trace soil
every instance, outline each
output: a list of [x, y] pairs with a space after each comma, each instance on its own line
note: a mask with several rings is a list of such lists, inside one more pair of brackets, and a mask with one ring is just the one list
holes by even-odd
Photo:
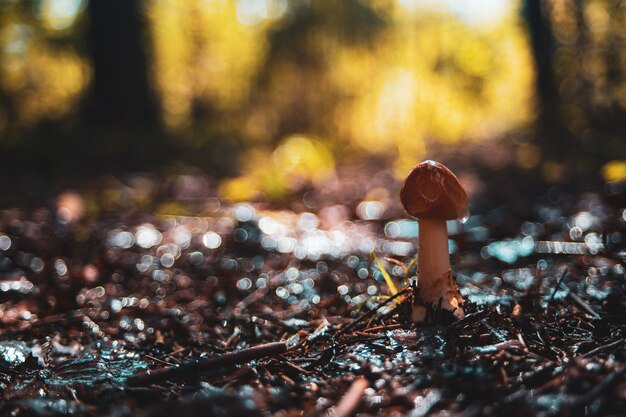
[[[454, 271], [465, 300], [465, 317], [457, 322], [444, 314], [432, 314], [429, 323], [410, 323], [417, 226], [403, 214], [396, 197], [399, 184], [383, 174], [354, 180], [347, 190], [339, 184], [321, 191], [312, 188], [281, 204], [263, 202], [228, 204], [200, 191], [205, 180], [196, 176], [162, 183], [146, 176], [52, 199], [43, 199], [39, 205], [0, 210], [0, 415], [15, 416], [305, 416], [500, 416], [583, 416], [626, 415], [626, 315], [625, 274], [626, 210], [598, 194], [567, 195], [555, 188], [521, 208], [504, 204], [491, 208], [488, 198], [476, 205], [482, 209], [465, 224], [449, 224]], [[375, 252], [401, 292], [393, 297], [371, 253]]]

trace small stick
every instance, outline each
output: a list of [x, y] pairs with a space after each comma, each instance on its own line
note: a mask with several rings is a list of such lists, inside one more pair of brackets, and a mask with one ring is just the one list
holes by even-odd
[[281, 356], [281, 357], [275, 361], [281, 363], [294, 370], [295, 371], [308, 375], [311, 375], [313, 372], [307, 370], [293, 363], [289, 360]]
[[333, 344], [317, 354], [319, 357], [314, 360], [307, 365], [306, 364], [307, 368], [312, 368], [316, 366], [320, 363], [328, 352], [331, 352], [334, 356], [337, 349], [342, 348], [351, 344], [361, 342], [369, 342], [388, 338], [385, 336], [376, 336], [365, 334], [362, 336], [352, 337], [346, 340], [339, 342]]
[[489, 313], [489, 309], [485, 309], [476, 312], [467, 314], [466, 316], [459, 320], [449, 325], [448, 328], [461, 328], [468, 324], [472, 324], [486, 317]]
[[365, 390], [369, 386], [369, 382], [365, 378], [361, 377], [354, 381], [346, 393], [334, 409], [334, 411], [329, 414], [334, 417], [349, 417], [354, 413], [360, 402]]
[[376, 314], [379, 309], [393, 301], [395, 299], [407, 293], [410, 289], [410, 287], [406, 287], [384, 301], [377, 306], [373, 309], [367, 312], [362, 315], [347, 326], [339, 330], [333, 337], [338, 337], [350, 330], [367, 318]]
[[582, 355], [582, 357], [588, 357], [592, 356], [597, 353], [610, 348], [618, 346], [626, 341], [626, 339], [619, 339], [615, 341], [598, 347]]
[[364, 329], [363, 331], [364, 333], [373, 332], [381, 330], [391, 330], [403, 327], [405, 325], [401, 324], [391, 324], [389, 325], [381, 325]]
[[160, 359], [151, 355], [145, 354], [144, 356], [149, 359], [163, 364], [168, 366], [172, 366], [173, 364], [166, 361]]
[[601, 316], [596, 312], [583, 300], [575, 294], [573, 292], [569, 292], [569, 297], [574, 301], [584, 310], [594, 317], [596, 319], [601, 319]]
[[242, 309], [246, 308], [250, 305], [259, 300], [260, 300], [266, 295], [267, 291], [267, 287], [263, 287], [258, 289], [254, 291], [242, 300], [236, 305], [236, 307]]
[[398, 260], [395, 259], [390, 257], [384, 257], [384, 261], [385, 260], [388, 262], [393, 263], [401, 268], [406, 276], [408, 276], [408, 272], [409, 273], [406, 265]]
[[282, 373], [279, 374], [281, 378], [282, 379], [286, 382], [291, 385], [295, 385], [296, 384], [294, 380], [290, 378], [286, 375]]
[[510, 348], [517, 348], [525, 350], [526, 346], [518, 340], [510, 340], [491, 345], [475, 347], [472, 351], [475, 353], [482, 354], [493, 353]]
[[265, 357], [278, 355], [287, 352], [287, 346], [285, 342], [273, 342], [226, 353], [222, 355], [193, 362], [188, 362], [178, 366], [147, 371], [130, 377], [126, 380], [127, 384], [131, 386], [144, 386], [163, 382], [177, 378], [195, 375], [201, 372], [213, 370], [228, 366], [244, 363], [248, 361]]
[[559, 279], [554, 289], [548, 302], [548, 308], [551, 303], [552, 303], [557, 292], [562, 283], [562, 282], [567, 275], [568, 269], [566, 266], [562, 271]]

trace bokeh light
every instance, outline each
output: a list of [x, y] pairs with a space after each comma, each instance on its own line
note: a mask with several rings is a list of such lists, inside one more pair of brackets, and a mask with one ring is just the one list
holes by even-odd
[[[513, 166], [555, 185], [577, 180], [580, 173], [612, 183], [612, 194], [625, 178], [622, 115], [626, 110], [626, 81], [623, 76], [626, 13], [620, 2], [591, 1], [575, 5], [566, 0], [542, 1], [536, 14], [530, 1], [376, 0], [337, 3], [299, 0], [147, 0], [107, 6], [112, 13], [125, 10], [132, 19], [120, 22], [122, 38], [136, 36], [135, 60], [123, 60], [125, 42], [114, 44], [116, 33], [98, 25], [106, 21], [89, 0], [33, 0], [1, 3], [0, 8], [0, 128], [2, 153], [24, 152], [15, 169], [27, 169], [37, 147], [53, 168], [61, 170], [66, 162], [81, 163], [64, 145], [101, 141], [91, 157], [101, 171], [142, 154], [156, 155], [177, 168], [190, 165], [220, 177], [219, 196], [234, 201], [265, 199], [280, 201], [309, 187], [333, 187], [338, 167], [374, 159], [400, 179], [418, 160], [438, 154], [458, 156], [474, 148], [488, 168], [498, 172]], [[182, 198], [206, 196], [210, 183], [188, 183], [198, 176], [180, 174]], [[120, 64], [108, 66], [99, 60], [99, 36], [119, 48]], [[132, 94], [143, 95], [144, 109], [116, 111]], [[132, 74], [135, 84], [146, 83], [146, 90], [124, 88], [120, 74]], [[101, 86], [120, 102], [96, 103]], [[109, 106], [112, 116], [99, 126], [93, 108], [104, 114]], [[171, 205], [163, 210], [175, 213], [182, 207]]]

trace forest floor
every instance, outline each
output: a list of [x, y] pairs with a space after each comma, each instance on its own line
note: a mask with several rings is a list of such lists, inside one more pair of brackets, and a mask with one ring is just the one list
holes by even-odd
[[[626, 408], [626, 209], [597, 192], [572, 196], [554, 188], [532, 201], [501, 203], [487, 194], [476, 194], [478, 212], [465, 224], [450, 222], [451, 255], [457, 280], [466, 301], [464, 318], [451, 324], [411, 324], [408, 313], [418, 224], [406, 217], [397, 200], [399, 184], [385, 172], [370, 176], [339, 175], [336, 186], [310, 190], [284, 204], [250, 203], [229, 205], [209, 195], [212, 188], [204, 177], [182, 176], [160, 182], [148, 176], [105, 181], [89, 191], [69, 192], [34, 205], [0, 210], [0, 415], [21, 416], [283, 416], [497, 416], [586, 416], [623, 415]], [[375, 253], [400, 290], [394, 297], [371, 253]]]

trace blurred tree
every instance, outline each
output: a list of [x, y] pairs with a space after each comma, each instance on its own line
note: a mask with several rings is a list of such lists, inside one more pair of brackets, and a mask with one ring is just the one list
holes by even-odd
[[154, 166], [166, 153], [167, 141], [161, 125], [161, 118], [155, 94], [150, 84], [149, 52], [142, 0], [85, 1], [33, 0], [32, 1], [0, 3], [0, 58], [0, 127], [3, 165], [18, 175], [25, 170], [71, 175], [107, 172], [117, 169], [135, 170]]
[[156, 101], [148, 80], [148, 63], [145, 38], [144, 22], [141, 16], [140, 4], [139, 0], [109, 0], [105, 1], [90, 1], [87, 8], [90, 23], [88, 36], [93, 66], [93, 78], [91, 88], [91, 104], [86, 116], [90, 123], [99, 126], [158, 126], [159, 120]]
[[626, 80], [624, 70], [626, 66], [626, 48], [622, 47], [626, 39], [626, 12], [620, 1], [540, 0], [524, 0], [522, 12], [526, 22], [536, 70], [536, 91], [539, 110], [533, 147], [541, 154], [543, 176], [551, 182], [571, 182], [584, 181], [597, 182], [600, 178], [601, 167], [609, 161], [626, 155], [626, 141], [621, 139], [626, 132]]
[[276, 24], [286, 9], [281, 9], [269, 14], [272, 5], [283, 4], [286, 8], [286, 2], [268, 1], [269, 6], [261, 11], [244, 9], [246, 5], [263, 5], [261, 1], [254, 1], [196, 0], [184, 2], [173, 0], [146, 1], [147, 16], [149, 23], [152, 54], [151, 78], [158, 93], [164, 124], [169, 134], [176, 138], [176, 150], [181, 160], [217, 176], [229, 175], [236, 169], [237, 159], [245, 140], [242, 136], [242, 126], [254, 76], [260, 70], [267, 47], [266, 32], [270, 26]]
[[335, 110], [345, 95], [345, 86], [340, 85], [333, 72], [342, 53], [351, 49], [360, 51], [364, 56], [372, 53], [372, 47], [388, 24], [384, 14], [374, 8], [371, 3], [357, 0], [347, 0], [338, 2], [318, 1], [293, 3], [291, 12], [284, 22], [271, 31], [268, 37], [269, 48], [265, 63], [257, 77], [257, 86], [251, 99], [254, 114], [262, 114], [271, 121], [263, 124], [268, 128], [265, 133], [275, 144], [290, 133], [309, 132], [325, 136], [334, 135]]
[[105, 164], [134, 169], [154, 163], [165, 150], [165, 137], [162, 132], [157, 100], [149, 81], [149, 71], [147, 34], [140, 0], [108, 0], [106, 1], [90, 1], [87, 8], [89, 20], [88, 45], [91, 54], [93, 69], [93, 79], [87, 96], [83, 114], [83, 121], [89, 135], [85, 144], [97, 161]]
[[549, 16], [547, 16], [541, 4], [546, 2], [540, 0], [524, 0], [523, 14], [527, 23], [530, 40], [531, 49], [534, 60], [536, 71], [536, 78], [535, 87], [539, 100], [540, 107], [538, 114], [538, 119], [542, 125], [553, 124], [560, 125], [560, 119], [557, 112], [559, 98], [557, 85], [555, 87], [554, 76], [552, 69], [555, 46]]
[[535, 126], [534, 139], [527, 143], [522, 144], [517, 151], [518, 164], [527, 169], [540, 167], [544, 158], [543, 167], [552, 167], [553, 173], [542, 173], [540, 169], [533, 171], [539, 176], [533, 180], [547, 176], [548, 181], [561, 183], [566, 181], [565, 164], [571, 155], [567, 149], [576, 146], [576, 141], [572, 134], [567, 130], [561, 119], [560, 98], [556, 76], [553, 71], [554, 57], [556, 50], [550, 17], [545, 8], [546, 2], [541, 0], [524, 0], [522, 8], [522, 14], [527, 25], [529, 38], [535, 69], [535, 88], [537, 100], [537, 110]]
[[[530, 56], [523, 31], [514, 12], [487, 26], [473, 27], [444, 8], [406, 7], [394, 0], [334, 2], [317, 1], [291, 2], [289, 11], [279, 23], [270, 27], [267, 37], [268, 50], [256, 76], [256, 85], [250, 89], [249, 103], [242, 115], [242, 131], [248, 145], [239, 178], [228, 187], [229, 195], [247, 196], [254, 185], [265, 189], [266, 194], [293, 188], [289, 183], [281, 188], [274, 185], [284, 177], [267, 174], [268, 166], [279, 159], [271, 149], [295, 133], [310, 133], [321, 143], [329, 144], [338, 160], [362, 162], [371, 154], [392, 163], [397, 176], [404, 175], [427, 150], [433, 149], [432, 143], [461, 144], [494, 137], [526, 125], [532, 116], [531, 100], [533, 75]], [[271, 178], [260, 185], [262, 178]]]
[[24, 171], [46, 171], [64, 169], [71, 153], [63, 144], [61, 137], [68, 132], [76, 106], [82, 95], [91, 75], [87, 61], [81, 51], [84, 22], [82, 11], [83, 2], [79, 0], [63, 2], [61, 10], [57, 7], [60, 3], [49, 0], [0, 3], [0, 165], [5, 168], [6, 177], [16, 176], [21, 178]]

